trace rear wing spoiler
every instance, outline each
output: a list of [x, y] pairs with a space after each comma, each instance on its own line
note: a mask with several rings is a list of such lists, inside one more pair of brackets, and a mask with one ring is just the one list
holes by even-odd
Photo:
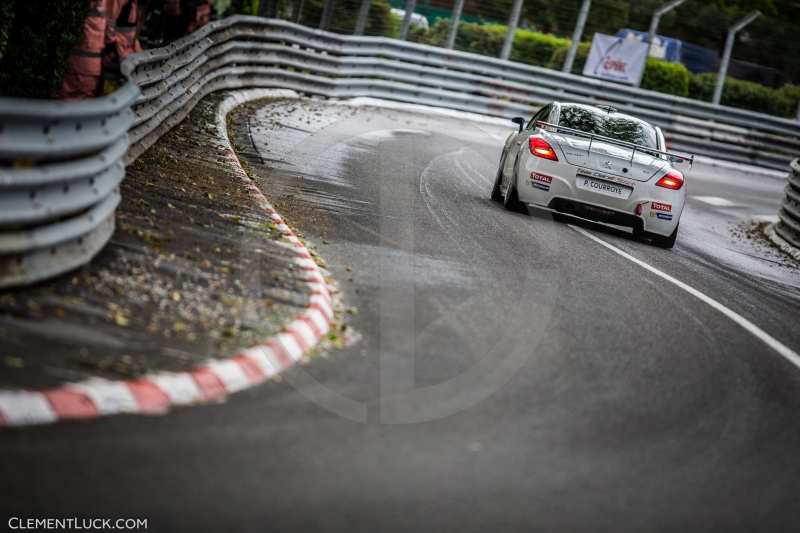
[[631, 160], [631, 164], [637, 151], [664, 157], [673, 162], [688, 162], [692, 167], [694, 160], [694, 154], [685, 155], [672, 152], [664, 151], [641, 145], [604, 136], [553, 124], [540, 120], [534, 122], [535, 127], [550, 128], [557, 132], [562, 131], [577, 136], [589, 139], [589, 146], [588, 151], [591, 151], [592, 142], [596, 139], [611, 144], [613, 144], [632, 149]]

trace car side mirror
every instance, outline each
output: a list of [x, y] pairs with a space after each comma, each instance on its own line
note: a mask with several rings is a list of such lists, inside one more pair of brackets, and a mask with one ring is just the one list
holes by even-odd
[[519, 126], [519, 132], [521, 133], [523, 130], [525, 123], [525, 119], [521, 117], [514, 117], [511, 121]]

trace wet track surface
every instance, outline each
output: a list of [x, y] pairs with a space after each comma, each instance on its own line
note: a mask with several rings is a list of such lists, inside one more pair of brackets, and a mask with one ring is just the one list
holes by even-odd
[[[507, 128], [418, 112], [338, 106], [315, 102], [283, 102], [245, 107], [233, 120], [238, 150], [278, 209], [317, 247], [342, 289], [345, 303], [358, 310], [350, 322], [362, 340], [289, 372], [282, 380], [239, 394], [222, 405], [180, 410], [161, 418], [118, 417], [90, 422], [8, 430], [0, 434], [2, 510], [13, 514], [148, 516], [153, 531], [481, 531], [797, 531], [800, 527], [800, 370], [743, 328], [699, 300], [547, 215], [509, 213], [488, 198]], [[744, 220], [777, 212], [784, 184], [780, 179], [697, 165], [687, 180], [689, 198], [675, 250], [665, 251], [598, 228], [583, 229], [719, 301], [795, 351], [800, 350], [800, 272], [767, 245], [741, 237]]]

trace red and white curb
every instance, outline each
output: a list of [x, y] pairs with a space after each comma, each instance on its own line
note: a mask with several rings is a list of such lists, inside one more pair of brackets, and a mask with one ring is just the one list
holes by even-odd
[[243, 102], [266, 97], [297, 97], [295, 92], [259, 89], [234, 93], [220, 104], [217, 114], [217, 128], [220, 141], [229, 163], [242, 180], [259, 206], [266, 211], [282, 234], [295, 249], [297, 255], [295, 262], [304, 272], [310, 295], [308, 307], [279, 333], [267, 339], [263, 343], [241, 351], [231, 358], [211, 360], [187, 372], [158, 372], [134, 380], [114, 381], [97, 378], [40, 391], [0, 391], [0, 427], [50, 423], [67, 419], [82, 419], [122, 413], [147, 414], [163, 414], [172, 407], [218, 401], [228, 395], [259, 384], [292, 366], [317, 345], [330, 328], [334, 315], [331, 291], [312, 256], [244, 170], [229, 141], [226, 126], [226, 115]]

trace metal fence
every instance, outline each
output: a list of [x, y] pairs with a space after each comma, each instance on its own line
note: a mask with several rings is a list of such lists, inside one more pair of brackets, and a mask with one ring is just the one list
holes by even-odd
[[776, 233], [786, 241], [796, 248], [800, 250], [800, 160], [794, 160], [791, 164], [791, 170], [785, 191], [786, 195], [783, 204], [779, 213], [779, 222], [775, 226]]
[[0, 216], [0, 286], [31, 282], [72, 268], [89, 260], [109, 237], [113, 227], [113, 210], [119, 198], [116, 187], [124, 174], [120, 159], [131, 162], [186, 116], [203, 96], [221, 89], [248, 87], [289, 88], [305, 94], [339, 98], [367, 96], [507, 117], [531, 115], [541, 104], [554, 100], [609, 104], [662, 126], [671, 148], [736, 162], [783, 169], [800, 150], [800, 125], [794, 121], [623, 86], [505, 60], [385, 38], [341, 36], [278, 20], [236, 15], [213, 23], [171, 45], [129, 57], [121, 66], [130, 83], [111, 96], [80, 103], [39, 102], [0, 99], [0, 159], [17, 163], [0, 171], [3, 210]]

